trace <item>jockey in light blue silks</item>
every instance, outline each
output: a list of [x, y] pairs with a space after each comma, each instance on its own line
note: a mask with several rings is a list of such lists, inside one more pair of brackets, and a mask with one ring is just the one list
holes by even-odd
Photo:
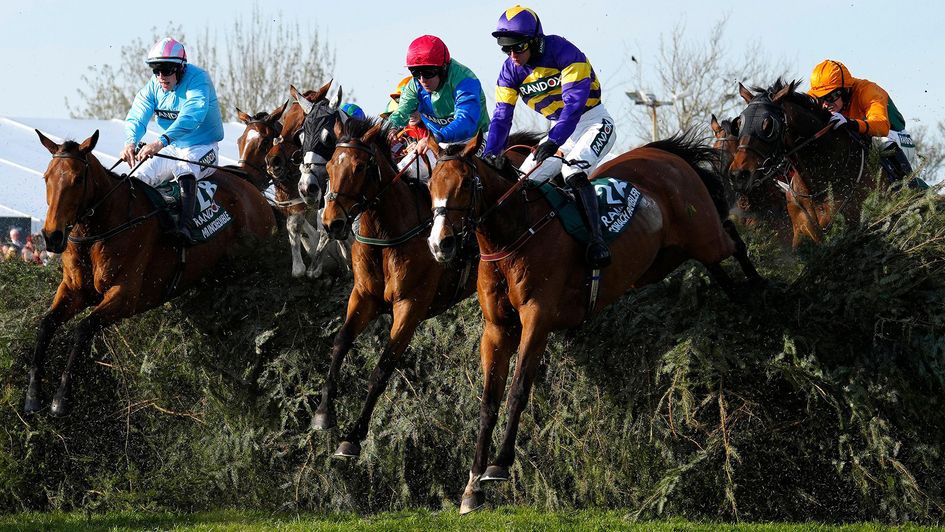
[[[159, 41], [151, 48], [145, 61], [154, 74], [145, 86], [137, 93], [126, 119], [126, 144], [120, 157], [132, 168], [136, 162], [144, 161], [134, 174], [137, 178], [153, 186], [176, 178], [181, 187], [181, 214], [176, 232], [181, 239], [189, 240], [189, 232], [185, 230], [196, 201], [196, 180], [208, 176], [214, 170], [206, 166], [151, 156], [158, 152], [181, 159], [216, 165], [218, 157], [218, 142], [223, 139], [224, 131], [218, 101], [212, 81], [205, 70], [188, 64], [185, 49], [181, 43], [169, 37]], [[148, 123], [155, 114], [162, 133], [157, 140], [144, 146], [135, 155], [135, 146], [145, 134]]]
[[[539, 18], [532, 9], [516, 6], [503, 12], [493, 33], [502, 49], [508, 56], [499, 75], [496, 90], [496, 107], [489, 129], [485, 152], [487, 156], [499, 155], [506, 147], [516, 101], [520, 95], [526, 104], [552, 122], [549, 133], [522, 165], [521, 170], [527, 172], [540, 165], [529, 177], [535, 180], [546, 180], [561, 171], [566, 183], [576, 192], [588, 221], [591, 237], [587, 250], [587, 262], [595, 269], [610, 264], [610, 252], [602, 237], [595, 190], [588, 178], [601, 160], [612, 148], [615, 141], [614, 122], [602, 103], [600, 82], [585, 55], [569, 41], [557, 35], [544, 35]], [[564, 161], [582, 161], [572, 165], [563, 165], [561, 159], [552, 157], [560, 152]]]

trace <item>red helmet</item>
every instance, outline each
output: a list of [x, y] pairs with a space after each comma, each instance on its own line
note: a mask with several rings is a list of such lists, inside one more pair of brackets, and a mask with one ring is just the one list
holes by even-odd
[[435, 36], [429, 35], [424, 35], [417, 38], [409, 45], [406, 58], [406, 67], [413, 67], [428, 66], [443, 67], [450, 61], [450, 54], [448, 49], [441, 39]]

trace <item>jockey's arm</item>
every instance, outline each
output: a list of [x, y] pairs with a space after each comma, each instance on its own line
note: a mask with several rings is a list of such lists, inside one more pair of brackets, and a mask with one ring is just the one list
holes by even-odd
[[514, 109], [518, 96], [518, 92], [516, 88], [502, 86], [501, 84], [496, 86], [496, 104], [492, 119], [490, 123], [484, 155], [498, 155], [505, 149], [512, 123], [514, 113]]
[[393, 127], [399, 129], [404, 127], [409, 123], [411, 115], [417, 110], [419, 103], [415, 83], [413, 81], [405, 86], [402, 92], [397, 109], [390, 114], [388, 120]]
[[589, 96], [591, 84], [591, 68], [588, 62], [576, 62], [568, 65], [561, 71], [562, 99], [564, 106], [556, 123], [549, 132], [549, 139], [561, 147], [573, 133], [582, 115]]
[[437, 141], [449, 143], [464, 141], [476, 135], [481, 112], [481, 102], [479, 96], [481, 92], [481, 86], [478, 80], [471, 78], [466, 78], [457, 85], [454, 96], [455, 107], [453, 121], [433, 133]]
[[203, 122], [208, 112], [209, 79], [201, 78], [192, 84], [185, 92], [185, 98], [178, 115], [174, 122], [169, 126], [165, 133], [170, 141], [183, 137], [197, 129]]

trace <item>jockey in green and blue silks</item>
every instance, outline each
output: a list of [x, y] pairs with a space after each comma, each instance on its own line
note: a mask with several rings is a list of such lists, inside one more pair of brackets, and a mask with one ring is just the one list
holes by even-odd
[[[406, 64], [413, 78], [402, 89], [398, 107], [387, 119], [397, 129], [407, 126], [412, 113], [419, 111], [421, 119], [429, 133], [440, 143], [464, 142], [473, 137], [479, 132], [487, 130], [489, 122], [484, 93], [477, 77], [465, 66], [450, 57], [450, 53], [443, 41], [433, 35], [424, 35], [414, 40], [408, 48]], [[416, 150], [435, 166], [435, 159], [426, 152], [426, 143], [419, 143]], [[418, 178], [429, 179], [425, 165], [420, 165], [422, 171]], [[408, 156], [403, 163], [409, 163], [414, 158]]]
[[[207, 72], [193, 65], [188, 65], [184, 45], [169, 36], [152, 45], [145, 61], [154, 74], [136, 96], [126, 118], [125, 145], [120, 157], [131, 167], [141, 162], [134, 175], [139, 179], [153, 186], [174, 179], [181, 185], [182, 212], [191, 213], [194, 207], [196, 180], [204, 178], [214, 170], [206, 165], [216, 165], [218, 157], [218, 143], [224, 136], [222, 120], [214, 86]], [[135, 147], [145, 134], [148, 123], [154, 115], [161, 133], [158, 139], [142, 147], [136, 154]], [[184, 228], [190, 216], [181, 216], [178, 231], [181, 238], [188, 240], [190, 235]], [[188, 162], [151, 157], [159, 152]]]
[[[594, 267], [602, 267], [610, 263], [610, 254], [602, 238], [597, 211], [596, 193], [588, 178], [601, 160], [611, 149], [615, 141], [614, 121], [601, 102], [601, 84], [585, 55], [572, 43], [560, 36], [544, 34], [537, 14], [530, 9], [516, 6], [503, 12], [500, 16], [494, 36], [502, 49], [508, 56], [499, 74], [496, 90], [496, 105], [485, 148], [485, 155], [499, 155], [506, 147], [516, 101], [521, 96], [527, 105], [541, 114], [552, 123], [549, 133], [522, 165], [521, 170], [527, 172], [533, 170], [530, 179], [543, 181], [561, 172], [567, 184], [576, 191], [587, 216], [592, 237], [587, 252], [588, 262]], [[578, 164], [562, 166], [562, 158], [567, 161], [582, 161]]]

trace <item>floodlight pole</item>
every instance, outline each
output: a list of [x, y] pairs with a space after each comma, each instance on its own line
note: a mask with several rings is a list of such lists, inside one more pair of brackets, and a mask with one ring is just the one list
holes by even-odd
[[670, 105], [674, 104], [674, 101], [664, 101], [658, 100], [654, 94], [645, 92], [641, 90], [632, 91], [626, 91], [627, 96], [631, 98], [636, 105], [643, 105], [649, 108], [652, 124], [652, 140], [657, 141], [657, 114], [656, 110], [658, 106]]

